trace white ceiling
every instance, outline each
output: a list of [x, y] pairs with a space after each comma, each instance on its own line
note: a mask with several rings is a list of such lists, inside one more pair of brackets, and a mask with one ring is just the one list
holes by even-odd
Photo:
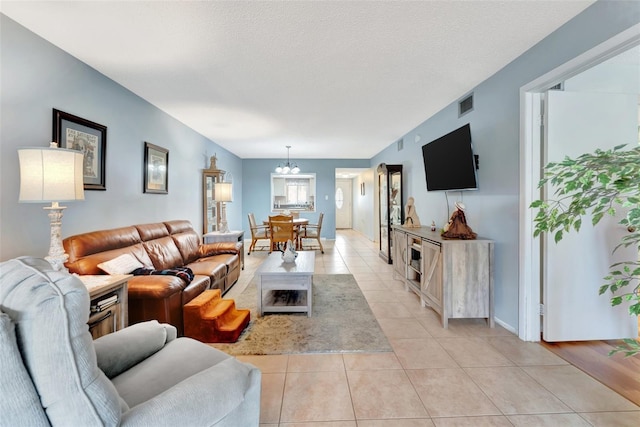
[[455, 101], [591, 4], [595, 0], [507, 1], [175, 1], [67, 1], [0, 1], [1, 12], [73, 55], [241, 158], [285, 158], [287, 145], [291, 145], [291, 158], [371, 158], [448, 104]]

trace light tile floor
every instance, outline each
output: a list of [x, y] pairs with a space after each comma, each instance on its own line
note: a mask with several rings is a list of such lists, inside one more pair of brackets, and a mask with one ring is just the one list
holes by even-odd
[[[312, 354], [238, 357], [259, 367], [262, 371], [261, 427], [377, 427], [474, 426], [579, 426], [636, 427], [640, 425], [640, 408], [536, 343], [524, 342], [502, 327], [489, 328], [484, 321], [456, 319], [450, 320], [448, 329], [443, 329], [437, 316], [431, 309], [421, 307], [418, 297], [393, 278], [392, 267], [379, 258], [377, 247], [361, 234], [350, 230], [337, 231], [336, 241], [325, 243], [325, 255], [316, 250], [316, 274], [351, 273], [356, 279], [394, 350], [386, 353]], [[245, 257], [245, 268], [237, 285], [228, 294], [229, 298], [240, 293], [252, 278], [257, 267], [268, 254], [265, 250]]]

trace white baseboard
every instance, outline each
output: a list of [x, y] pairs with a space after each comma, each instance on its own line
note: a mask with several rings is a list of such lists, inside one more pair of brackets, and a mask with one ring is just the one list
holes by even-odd
[[518, 333], [517, 329], [508, 324], [496, 317], [494, 317], [494, 322], [517, 336], [519, 334]]

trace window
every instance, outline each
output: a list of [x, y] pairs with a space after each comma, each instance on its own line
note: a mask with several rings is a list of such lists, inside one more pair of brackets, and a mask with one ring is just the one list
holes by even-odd
[[315, 212], [316, 175], [314, 174], [283, 175], [277, 174], [271, 174], [271, 210], [275, 212], [281, 212], [287, 210], [291, 211], [310, 212]]
[[342, 209], [344, 202], [344, 195], [342, 190], [343, 189], [339, 187], [336, 189], [335, 200], [337, 209]]

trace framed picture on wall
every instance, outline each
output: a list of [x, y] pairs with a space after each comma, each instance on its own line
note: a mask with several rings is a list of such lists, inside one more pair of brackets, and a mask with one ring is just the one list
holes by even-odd
[[59, 147], [81, 151], [84, 155], [83, 162], [84, 190], [106, 190], [106, 157], [107, 127], [99, 124], [53, 108], [53, 133], [52, 140], [57, 143]]
[[168, 172], [169, 152], [168, 150], [153, 144], [145, 142], [144, 147], [144, 193], [168, 194]]

